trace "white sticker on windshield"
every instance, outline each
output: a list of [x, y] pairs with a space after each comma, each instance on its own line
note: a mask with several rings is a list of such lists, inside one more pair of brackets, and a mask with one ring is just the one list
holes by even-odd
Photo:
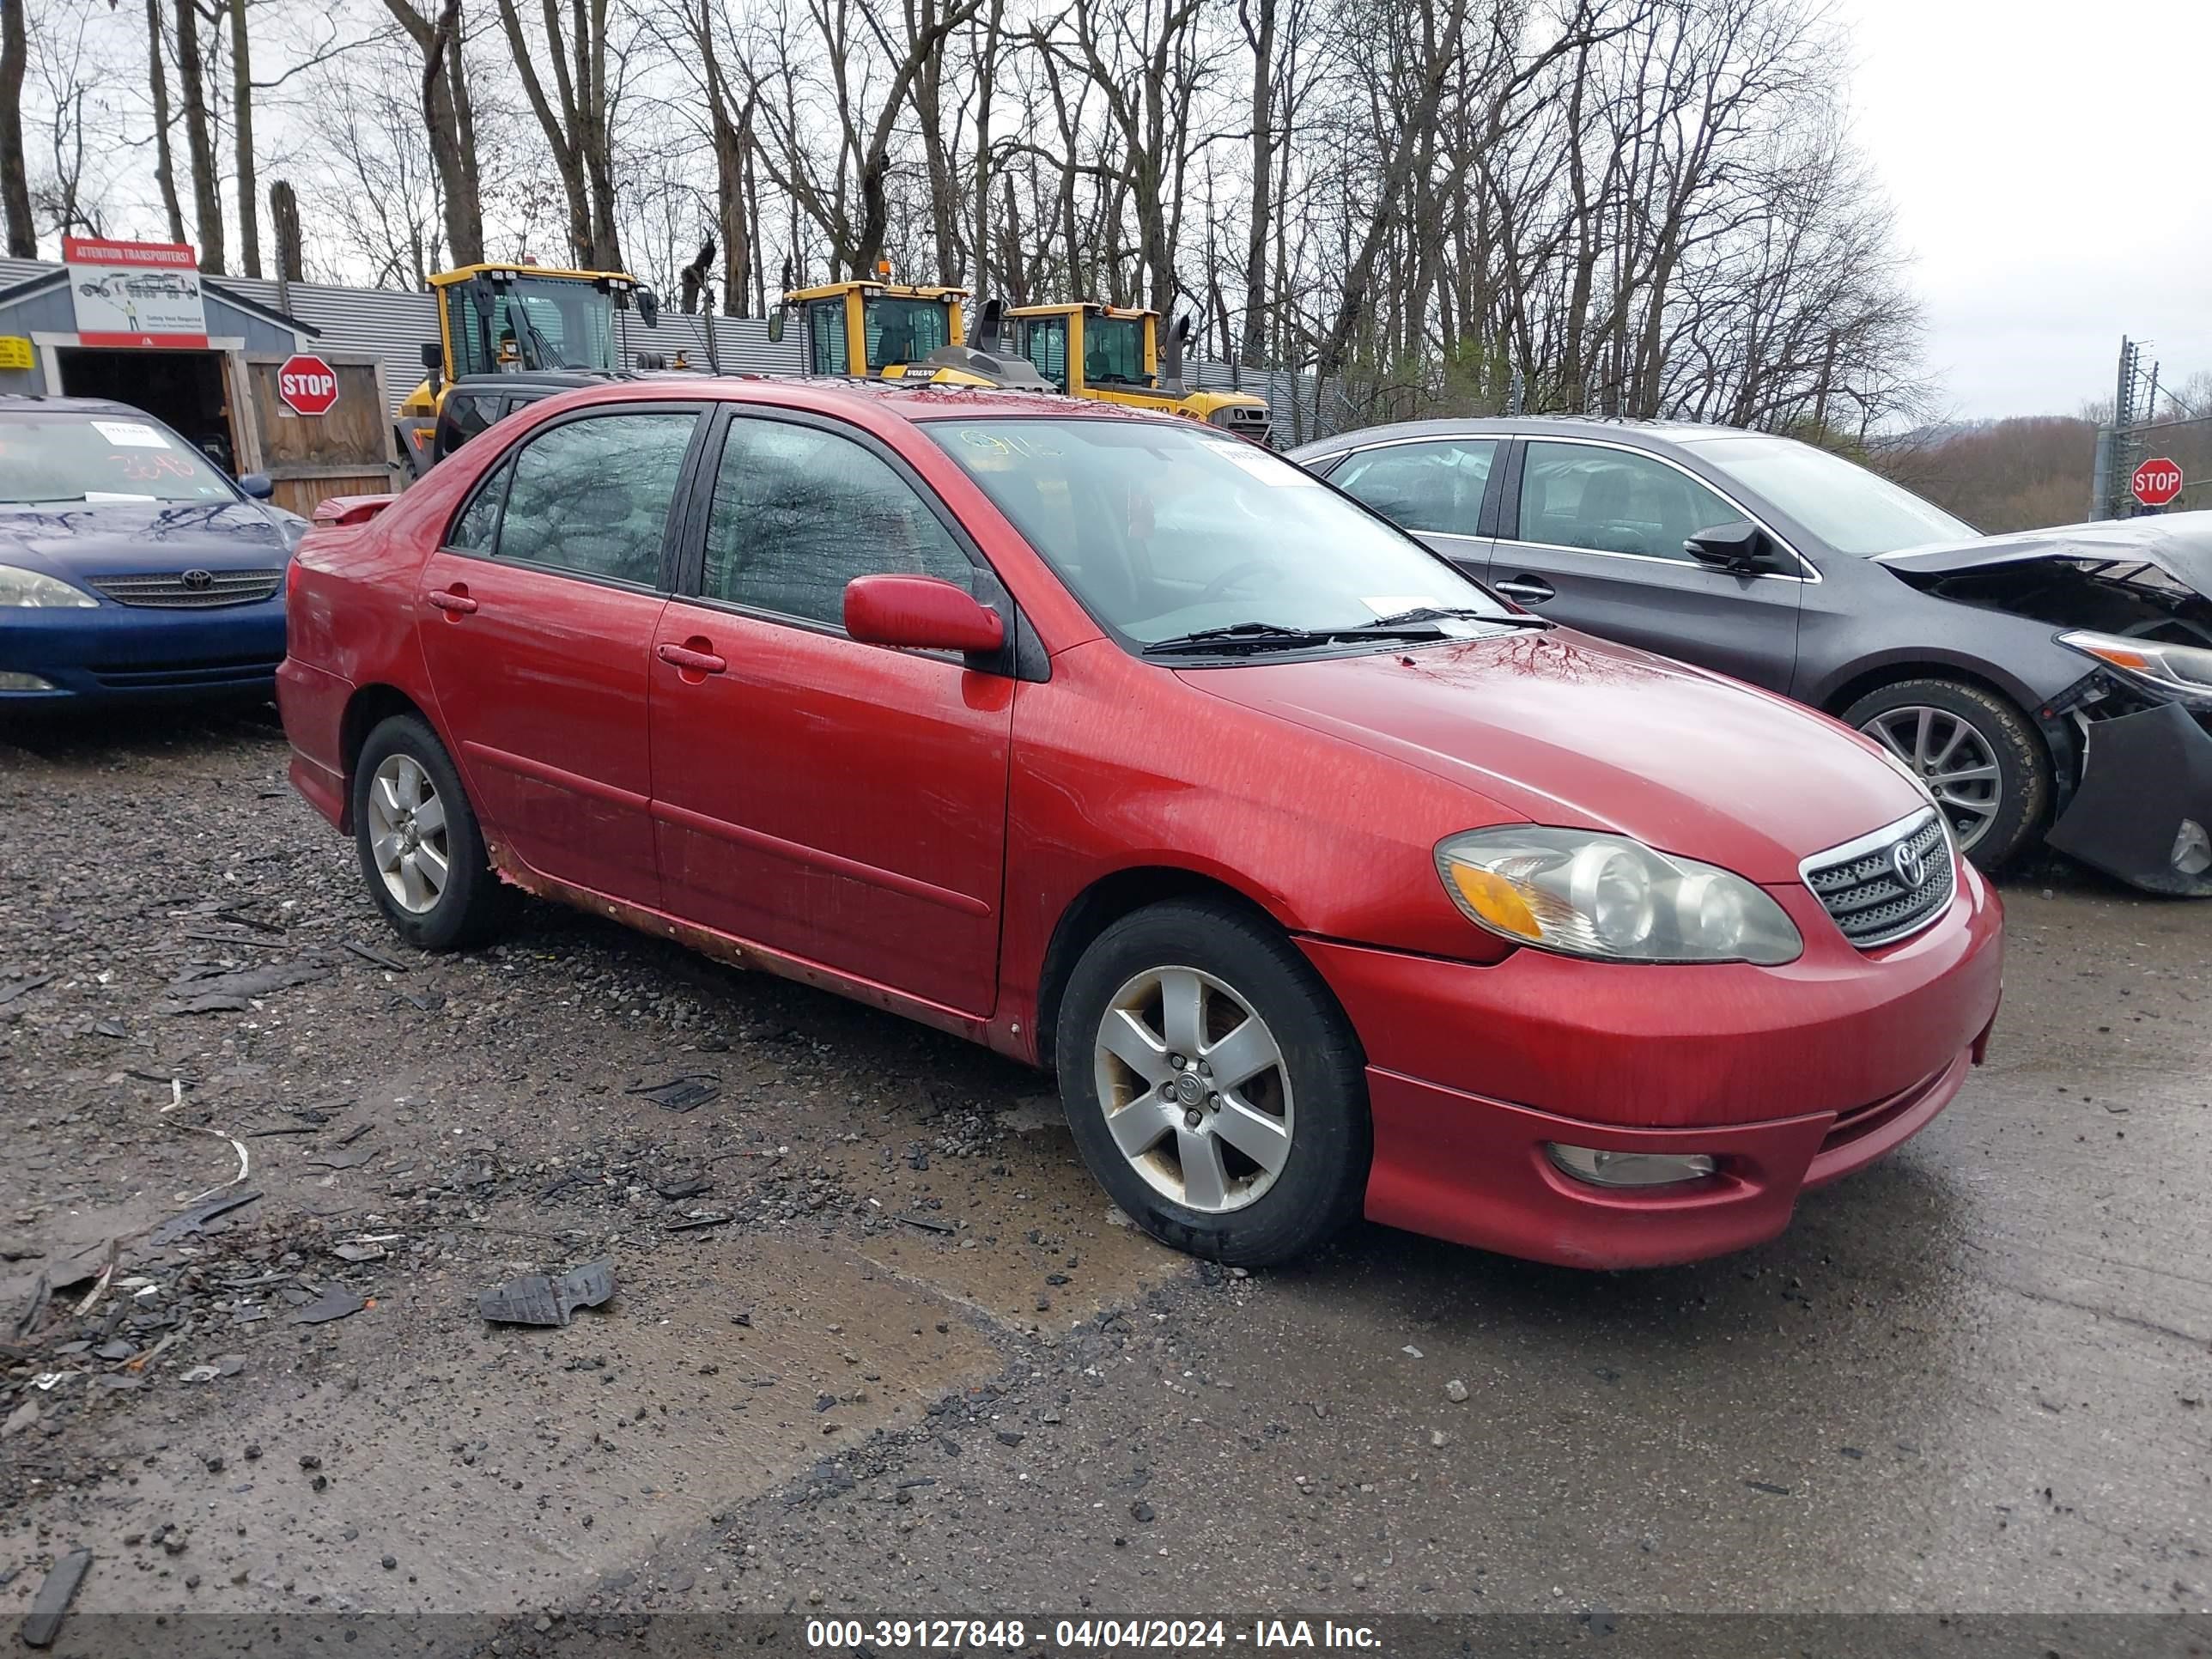
[[1237, 440], [1207, 441], [1206, 446], [1261, 481], [1277, 487], [1318, 486], [1318, 481], [1293, 465]]
[[125, 501], [152, 501], [157, 498], [150, 495], [137, 493], [87, 490], [82, 498], [88, 503]]
[[1444, 603], [1430, 595], [1363, 597], [1359, 602], [1370, 609], [1378, 618], [1401, 614], [1410, 611], [1430, 607], [1443, 608]]
[[156, 428], [143, 422], [95, 420], [90, 423], [104, 435], [112, 445], [127, 447], [166, 448], [169, 447], [167, 440]]

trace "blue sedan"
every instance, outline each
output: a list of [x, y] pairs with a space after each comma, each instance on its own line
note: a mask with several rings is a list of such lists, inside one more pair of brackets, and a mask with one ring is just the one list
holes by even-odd
[[287, 565], [308, 522], [267, 504], [268, 480], [255, 474], [234, 483], [173, 430], [128, 405], [93, 399], [0, 398], [0, 709], [112, 701], [269, 695], [285, 651], [284, 586]]

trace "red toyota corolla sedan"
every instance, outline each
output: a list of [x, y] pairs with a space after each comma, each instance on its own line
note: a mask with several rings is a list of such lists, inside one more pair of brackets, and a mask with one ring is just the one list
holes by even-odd
[[1869, 742], [1810, 711], [1714, 676], [1561, 629], [1506, 605], [1377, 517], [1274, 456], [1194, 424], [1039, 396], [837, 383], [662, 380], [576, 392], [501, 423], [366, 525], [312, 533], [292, 566], [281, 700], [297, 788], [357, 846], [366, 884], [401, 937], [433, 951], [483, 938], [513, 885], [874, 1004], [1055, 1070], [1076, 1142], [1113, 1200], [1163, 1241], [1229, 1263], [1274, 1263], [1312, 1249], [1355, 1214], [1515, 1255], [1594, 1267], [1676, 1262], [1752, 1244], [1783, 1229], [1799, 1192], [1864, 1165], [1929, 1122], [1981, 1054], [2000, 997], [2001, 910], [1917, 782]]

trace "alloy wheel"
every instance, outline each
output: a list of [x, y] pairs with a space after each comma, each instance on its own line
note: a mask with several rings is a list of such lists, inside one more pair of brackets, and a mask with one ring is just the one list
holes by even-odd
[[375, 771], [367, 795], [370, 844], [376, 867], [392, 900], [410, 915], [424, 915], [436, 908], [451, 873], [446, 807], [425, 769], [411, 756], [403, 753], [389, 756]]
[[1924, 783], [1953, 827], [1961, 852], [1970, 852], [1997, 817], [2003, 802], [2002, 779], [1990, 741], [1975, 726], [1948, 710], [1925, 705], [1909, 705], [1883, 711], [1865, 722], [1861, 731], [1881, 743]]
[[1288, 1160], [1294, 1129], [1292, 1085], [1282, 1049], [1269, 1027], [1242, 994], [1214, 975], [1186, 966], [1144, 970], [1129, 980], [1110, 999], [1096, 1036], [1094, 1059], [1097, 1098], [1115, 1145], [1133, 1169], [1163, 1197], [1194, 1211], [1218, 1214], [1245, 1207], [1269, 1191]]

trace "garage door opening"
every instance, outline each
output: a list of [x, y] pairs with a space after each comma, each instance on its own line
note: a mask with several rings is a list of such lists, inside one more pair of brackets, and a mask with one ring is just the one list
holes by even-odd
[[221, 353], [212, 350], [167, 350], [60, 348], [58, 352], [64, 395], [108, 398], [140, 409], [171, 427], [227, 472], [234, 474], [237, 445]]

